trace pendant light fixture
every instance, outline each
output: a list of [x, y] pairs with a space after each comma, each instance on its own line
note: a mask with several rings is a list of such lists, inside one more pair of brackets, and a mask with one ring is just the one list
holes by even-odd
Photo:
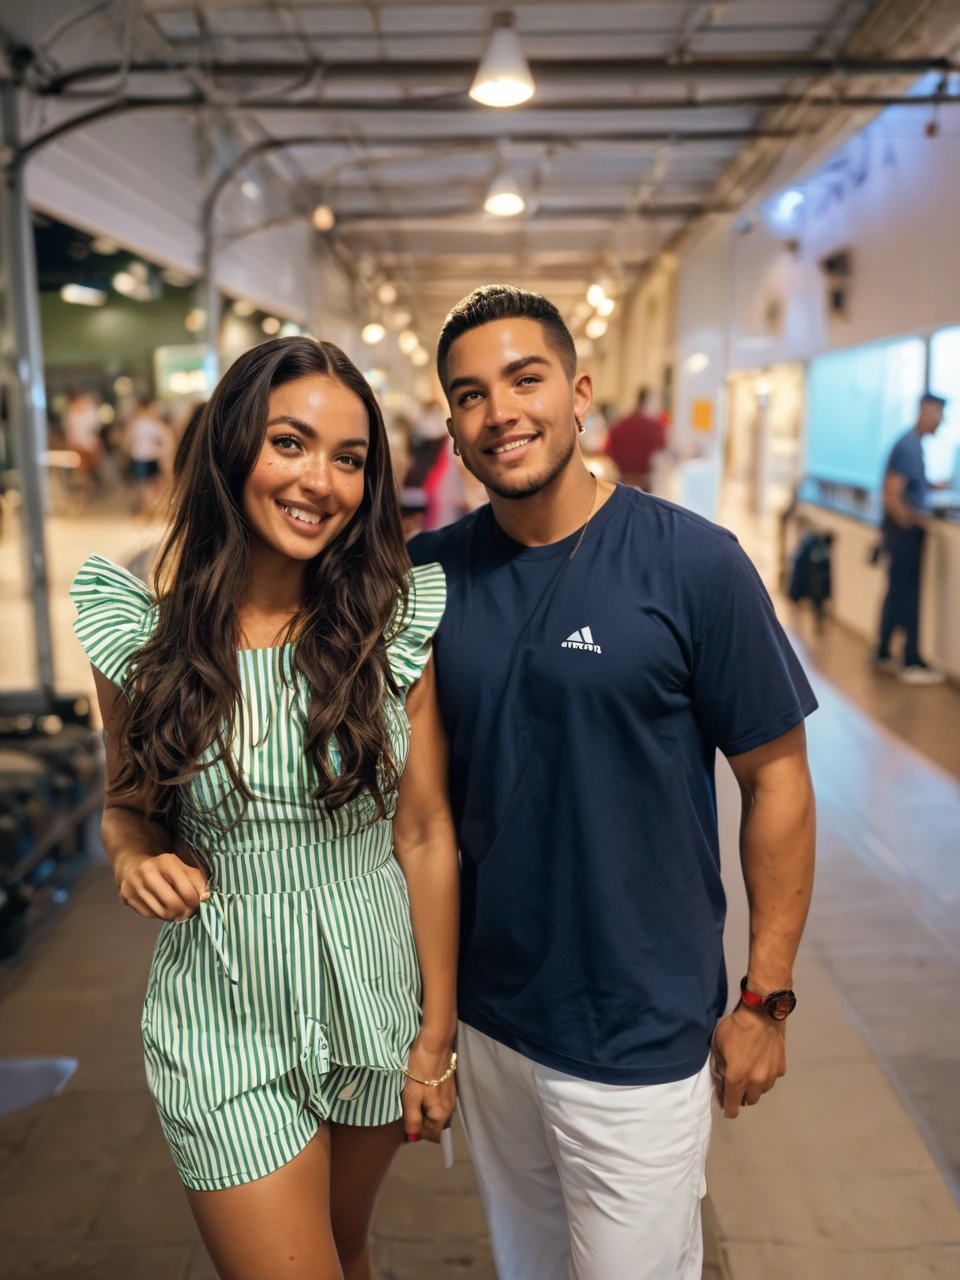
[[522, 213], [526, 207], [526, 202], [514, 176], [508, 167], [504, 166], [495, 176], [484, 201], [484, 211], [500, 217], [511, 217]]
[[503, 12], [496, 16], [492, 32], [469, 93], [474, 100], [486, 106], [505, 108], [517, 106], [529, 100], [535, 92], [535, 85], [516, 32], [512, 12]]

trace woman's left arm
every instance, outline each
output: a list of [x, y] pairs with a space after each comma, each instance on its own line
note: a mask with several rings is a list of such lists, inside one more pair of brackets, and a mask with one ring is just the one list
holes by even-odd
[[[408, 1072], [422, 1081], [440, 1079], [450, 1066], [456, 1029], [456, 979], [459, 913], [459, 869], [456, 836], [449, 803], [447, 780], [448, 758], [447, 741], [438, 703], [432, 659], [407, 696], [407, 714], [411, 727], [409, 753], [400, 783], [398, 805], [394, 821], [394, 849], [408, 886], [412, 923], [422, 980], [422, 1018], [420, 1032], [410, 1051]], [[404, 1120], [409, 1142], [421, 1136], [437, 1143], [455, 1105], [456, 1092], [453, 1077], [440, 1087], [425, 1087], [409, 1079], [404, 1091]]]

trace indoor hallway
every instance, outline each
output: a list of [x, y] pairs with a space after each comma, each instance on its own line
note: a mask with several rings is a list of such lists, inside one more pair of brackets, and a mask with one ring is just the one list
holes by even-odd
[[[814, 907], [795, 979], [801, 1006], [789, 1029], [789, 1075], [759, 1108], [732, 1124], [715, 1118], [706, 1213], [709, 1280], [908, 1280], [955, 1275], [960, 1267], [960, 1212], [950, 1190], [960, 1181], [960, 1108], [953, 1085], [960, 1065], [960, 870], [951, 833], [960, 828], [960, 784], [930, 761], [921, 738], [913, 745], [879, 726], [857, 699], [846, 638], [829, 627], [813, 648], [800, 642], [822, 705], [808, 726], [820, 809], [820, 862]], [[42, 1276], [76, 1280], [210, 1280], [213, 1274], [191, 1223], [145, 1088], [137, 1018], [156, 930], [119, 906], [107, 867], [94, 862], [72, 897], [18, 963], [8, 966], [0, 993], [0, 1055], [56, 1054], [77, 1057], [80, 1068], [63, 1094], [47, 1105], [0, 1120], [0, 1252], [4, 1280]], [[494, 1280], [482, 1215], [462, 1137], [456, 1135], [457, 1167], [448, 1174], [435, 1147], [401, 1152], [378, 1209], [375, 1244], [380, 1280], [421, 1280], [461, 1276]], [[70, 629], [66, 587], [78, 564], [93, 550], [124, 560], [148, 544], [156, 531], [135, 532], [126, 520], [92, 515], [78, 521], [51, 522], [49, 531], [59, 682], [63, 688], [90, 689], [89, 669]], [[720, 765], [721, 823], [731, 910], [727, 941], [731, 976], [744, 971], [745, 911], [736, 865], [737, 799], [731, 773]], [[905, 724], [929, 729], [956, 711], [952, 691], [918, 690]], [[15, 606], [4, 570], [3, 628], [24, 644], [25, 629], [6, 627]], [[6, 541], [0, 568], [15, 564]]]

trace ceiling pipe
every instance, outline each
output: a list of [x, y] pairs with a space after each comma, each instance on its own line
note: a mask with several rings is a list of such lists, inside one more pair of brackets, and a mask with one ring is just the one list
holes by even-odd
[[[815, 58], [768, 56], [733, 58], [693, 57], [675, 61], [662, 58], [532, 60], [529, 66], [539, 88], [621, 80], [633, 85], [651, 80], [818, 78], [826, 76], [906, 76], [915, 78], [932, 71], [947, 75], [959, 68], [949, 59], [941, 57], [887, 58]], [[324, 85], [358, 83], [400, 83], [413, 89], [436, 80], [468, 87], [476, 71], [475, 60], [359, 60], [339, 59], [323, 64]], [[185, 74], [201, 71], [212, 79], [288, 79], [316, 71], [316, 64], [305, 61], [211, 60], [169, 59], [153, 61], [133, 61], [124, 69], [129, 77], [141, 74]], [[121, 63], [99, 63], [70, 70], [31, 85], [37, 96], [57, 96], [72, 87], [117, 76]]]
[[[801, 106], [828, 109], [871, 109], [895, 106], [917, 106], [950, 105], [960, 103], [960, 94], [943, 92], [905, 97], [897, 94], [747, 94], [689, 98], [638, 98], [633, 97], [594, 99], [573, 98], [503, 110], [497, 117], [497, 127], [501, 129], [531, 112], [541, 116], [575, 112], [582, 115], [601, 114], [607, 117], [613, 112], [699, 113], [722, 110], [761, 110]], [[429, 98], [368, 99], [364, 98], [308, 99], [294, 98], [242, 100], [230, 105], [236, 109], [322, 113], [351, 113], [431, 116], [437, 114], [491, 119], [490, 108], [477, 106], [465, 93], [445, 94]], [[168, 96], [129, 96], [113, 104], [123, 108], [202, 105], [208, 101], [197, 94]], [[103, 103], [103, 96], [92, 92], [68, 93], [59, 96], [59, 101]]]

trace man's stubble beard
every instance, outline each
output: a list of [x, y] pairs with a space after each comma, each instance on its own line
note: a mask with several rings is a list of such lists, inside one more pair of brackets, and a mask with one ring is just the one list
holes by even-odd
[[553, 483], [569, 464], [574, 454], [576, 445], [575, 438], [571, 436], [566, 450], [546, 473], [520, 482], [514, 487], [500, 486], [474, 471], [463, 458], [466, 469], [489, 490], [500, 498], [508, 500], [521, 500], [535, 495]]

